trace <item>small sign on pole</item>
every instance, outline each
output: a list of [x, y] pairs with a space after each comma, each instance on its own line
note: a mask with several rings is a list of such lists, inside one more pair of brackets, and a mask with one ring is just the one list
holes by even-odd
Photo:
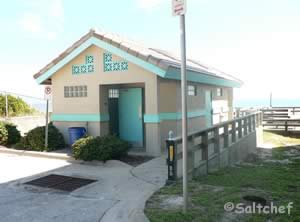
[[53, 99], [52, 98], [52, 87], [50, 86], [46, 86], [44, 90], [44, 97], [46, 100], [46, 118], [45, 135], [45, 148], [49, 147], [48, 146], [48, 125], [49, 119], [48, 121], [49, 113], [49, 100]]
[[44, 93], [44, 99], [47, 100], [51, 100], [52, 96], [52, 87], [50, 86], [45, 86]]
[[186, 0], [172, 0], [172, 10], [173, 16], [175, 16], [184, 15], [186, 12]]

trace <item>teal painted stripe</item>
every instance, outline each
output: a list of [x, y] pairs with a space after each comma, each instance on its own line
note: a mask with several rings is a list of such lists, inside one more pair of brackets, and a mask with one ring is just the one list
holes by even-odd
[[59, 121], [74, 122], [78, 121], [91, 122], [102, 122], [109, 121], [109, 115], [107, 114], [103, 114], [97, 113], [99, 114], [52, 114], [51, 117], [51, 121]]
[[40, 84], [44, 81], [49, 78], [56, 72], [68, 63], [86, 49], [92, 45], [95, 45], [106, 50], [131, 62], [137, 65], [142, 67], [147, 70], [156, 74], [162, 77], [164, 77], [166, 73], [166, 71], [154, 65], [134, 56], [112, 45], [94, 37], [92, 37], [83, 43], [71, 53], [47, 71], [41, 76], [36, 79], [36, 81]]
[[[158, 123], [165, 120], [179, 120], [183, 117], [182, 116], [181, 112], [168, 112], [168, 113], [150, 114], [145, 114], [144, 117], [144, 122], [147, 123]], [[188, 118], [192, 118], [209, 115], [209, 114], [210, 113], [205, 110], [200, 110], [198, 111], [194, 111], [188, 112]]]
[[[195, 82], [208, 84], [221, 86], [230, 87], [241, 87], [242, 83], [239, 82], [226, 79], [223, 79], [206, 74], [196, 72], [187, 70], [187, 80], [190, 81]], [[171, 70], [170, 68], [166, 74], [165, 78], [172, 79], [180, 80], [180, 69], [178, 69], [172, 68]]]

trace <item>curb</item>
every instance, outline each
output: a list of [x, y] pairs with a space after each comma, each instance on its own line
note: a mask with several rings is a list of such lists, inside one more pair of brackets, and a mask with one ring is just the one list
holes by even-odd
[[13, 154], [19, 155], [22, 156], [38, 157], [45, 158], [53, 159], [66, 160], [72, 162], [76, 162], [80, 163], [81, 161], [76, 160], [72, 157], [67, 155], [68, 154], [52, 153], [45, 152], [31, 151], [19, 150], [11, 149], [3, 147], [0, 147], [0, 153]]

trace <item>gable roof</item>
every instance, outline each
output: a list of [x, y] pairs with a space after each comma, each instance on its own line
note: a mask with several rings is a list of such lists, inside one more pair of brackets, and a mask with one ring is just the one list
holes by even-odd
[[[106, 50], [126, 59], [131, 62], [136, 64], [164, 78], [175, 79], [180, 79], [180, 70], [181, 62], [179, 58], [175, 55], [166, 51], [158, 49], [145, 47], [133, 41], [115, 34], [100, 31], [92, 29], [77, 41], [70, 47], [68, 48], [56, 58], [34, 75], [34, 77], [39, 84], [47, 84], [51, 83], [51, 76], [57, 71], [91, 45], [96, 45]], [[189, 81], [232, 87], [238, 87], [242, 85], [241, 81], [234, 77], [209, 66], [203, 64], [197, 61], [191, 59], [187, 59], [187, 75]]]

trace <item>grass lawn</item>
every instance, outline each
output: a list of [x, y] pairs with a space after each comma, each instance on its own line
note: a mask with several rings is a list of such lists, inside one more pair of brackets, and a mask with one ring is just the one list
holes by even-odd
[[[153, 195], [148, 201], [146, 205], [145, 212], [151, 222], [191, 222], [222, 221], [226, 222], [237, 221], [261, 222], [266, 221], [271, 222], [293, 222], [300, 221], [300, 161], [299, 157], [300, 153], [300, 148], [291, 146], [286, 148], [282, 147], [269, 150], [260, 150], [263, 152], [269, 152], [269, 157], [259, 158], [254, 162], [248, 163], [244, 163], [220, 170], [218, 172], [196, 178], [189, 183], [189, 195], [190, 205], [187, 214], [182, 214], [181, 205], [177, 205], [170, 201], [180, 197], [182, 193], [181, 182], [168, 186], [164, 187]], [[253, 195], [265, 198], [268, 204], [272, 203], [277, 206], [287, 206], [288, 202], [293, 202], [293, 207], [290, 214], [242, 214], [224, 211], [224, 203], [231, 202], [235, 204], [241, 203], [250, 204], [242, 198], [246, 195]], [[276, 139], [277, 135], [267, 135]], [[288, 161], [284, 163], [280, 163], [281, 160]], [[297, 144], [300, 144], [300, 140], [298, 138]], [[279, 136], [282, 142], [284, 140]]]

